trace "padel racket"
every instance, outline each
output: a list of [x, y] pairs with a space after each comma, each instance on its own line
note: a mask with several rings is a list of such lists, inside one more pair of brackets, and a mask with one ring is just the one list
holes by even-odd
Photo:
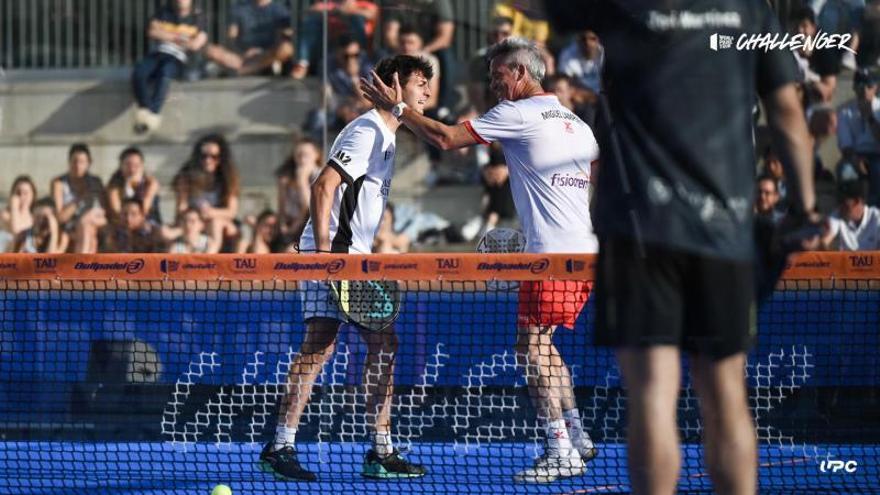
[[329, 284], [333, 298], [341, 312], [348, 318], [349, 322], [366, 329], [373, 331], [381, 331], [392, 325], [399, 315], [400, 299], [399, 288], [396, 281], [330, 281]]
[[[491, 254], [520, 253], [525, 251], [526, 243], [526, 239], [523, 233], [518, 230], [509, 228], [496, 228], [485, 233], [480, 240], [476, 249], [478, 253]], [[509, 281], [489, 280], [486, 284], [488, 290], [512, 290], [518, 288], [519, 283], [515, 281]]]

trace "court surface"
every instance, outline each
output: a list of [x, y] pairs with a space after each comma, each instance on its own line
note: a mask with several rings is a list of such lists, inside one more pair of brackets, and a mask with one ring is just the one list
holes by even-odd
[[[281, 493], [321, 494], [336, 493], [470, 493], [477, 494], [500, 493], [578, 494], [627, 492], [625, 446], [617, 444], [601, 444], [599, 457], [590, 464], [585, 476], [543, 485], [517, 484], [511, 480], [514, 472], [529, 464], [534, 450], [524, 444], [496, 444], [466, 452], [450, 443], [415, 444], [409, 458], [429, 466], [430, 474], [423, 479], [402, 481], [373, 481], [362, 478], [359, 473], [361, 459], [366, 448], [364, 444], [305, 444], [300, 446], [300, 459], [319, 472], [319, 482], [312, 483], [275, 481], [271, 475], [258, 470], [254, 462], [261, 447], [255, 444], [197, 444], [184, 446], [167, 443], [76, 443], [0, 442], [0, 457], [5, 459], [0, 470], [0, 493], [29, 495], [70, 494], [141, 494], [208, 495], [215, 484], [229, 484], [235, 495]], [[878, 446], [841, 446], [823, 445], [792, 449], [761, 446], [761, 458], [772, 462], [763, 462], [759, 470], [761, 493], [877, 493], [876, 482], [880, 477], [878, 466], [858, 464], [854, 472], [821, 473], [820, 459], [804, 456], [805, 449], [842, 460], [877, 459]], [[709, 492], [709, 476], [699, 470], [700, 447], [692, 444], [684, 447], [684, 468], [679, 492]]]

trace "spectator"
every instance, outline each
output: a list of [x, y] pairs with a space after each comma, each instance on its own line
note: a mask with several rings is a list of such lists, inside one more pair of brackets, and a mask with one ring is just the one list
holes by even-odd
[[158, 225], [162, 223], [159, 208], [159, 193], [160, 184], [156, 178], [145, 173], [144, 156], [140, 149], [136, 147], [130, 147], [123, 150], [119, 156], [119, 167], [110, 178], [107, 188], [108, 208], [112, 219], [115, 223], [120, 219], [123, 201], [127, 199], [137, 199], [143, 206], [145, 214], [149, 220]]
[[595, 96], [601, 92], [601, 73], [604, 60], [604, 50], [600, 43], [598, 35], [589, 29], [577, 34], [574, 40], [560, 52], [557, 71], [570, 77], [578, 91], [591, 93], [592, 97], [582, 96], [578, 99], [584, 101], [588, 99], [595, 100]]
[[200, 139], [193, 148], [190, 158], [174, 178], [173, 183], [176, 195], [176, 210], [179, 215], [191, 208], [197, 209], [206, 223], [208, 234], [211, 238], [233, 241], [238, 237], [238, 228], [235, 221], [238, 212], [240, 185], [238, 172], [234, 164], [228, 142], [221, 134], [211, 134]]
[[839, 251], [880, 250], [880, 211], [876, 207], [867, 205], [865, 201], [865, 190], [864, 183], [860, 181], [847, 181], [839, 184], [839, 210], [829, 218], [826, 231], [822, 237], [822, 244], [825, 249], [832, 249], [836, 239]]
[[480, 115], [497, 103], [495, 96], [489, 89], [489, 79], [488, 61], [486, 57], [489, 47], [511, 36], [513, 31], [513, 20], [508, 17], [495, 17], [492, 21], [492, 28], [487, 32], [486, 45], [477, 50], [468, 63], [468, 78], [467, 87], [469, 103]]
[[333, 62], [330, 65], [328, 79], [334, 99], [352, 99], [358, 101], [365, 110], [372, 106], [362, 95], [359, 88], [359, 78], [368, 77], [372, 66], [363, 52], [361, 43], [356, 39], [346, 36], [341, 36], [338, 41]]
[[227, 36], [232, 49], [210, 43], [204, 52], [208, 58], [223, 67], [234, 71], [239, 75], [254, 75], [272, 69], [275, 64], [283, 65], [292, 58], [294, 49], [292, 41], [293, 31], [291, 27], [291, 18], [289, 10], [280, 2], [269, 0], [246, 0], [232, 6]]
[[62, 253], [65, 246], [61, 245], [62, 240], [61, 233], [51, 200], [46, 199], [36, 202], [33, 211], [33, 224], [15, 235], [11, 252], [26, 253], [44, 253], [51, 254]]
[[164, 242], [158, 225], [147, 220], [143, 205], [138, 199], [130, 198], [123, 201], [121, 207], [121, 221], [112, 227], [105, 239], [103, 252], [122, 253], [148, 253], [165, 252]]
[[[805, 43], [803, 48], [794, 52], [803, 82], [808, 104], [830, 102], [833, 96], [837, 81], [837, 75], [841, 69], [841, 55], [837, 49], [821, 49], [809, 50]], [[803, 7], [794, 11], [791, 21], [797, 34], [812, 37], [816, 36], [818, 30], [814, 11], [808, 7]]]
[[252, 227], [252, 238], [250, 242], [242, 240], [238, 245], [237, 252], [241, 253], [258, 254], [265, 254], [275, 252], [278, 245], [278, 216], [271, 210], [267, 209], [260, 213], [258, 217], [250, 223]]
[[434, 77], [430, 80], [429, 85], [431, 94], [425, 105], [425, 111], [430, 112], [437, 109], [439, 99], [440, 87], [440, 81], [442, 78], [441, 66], [438, 58], [425, 49], [423, 39], [420, 33], [412, 25], [403, 25], [399, 30], [398, 54], [424, 58], [431, 64], [434, 72]]
[[841, 107], [838, 111], [837, 133], [838, 145], [842, 154], [842, 160], [838, 167], [838, 181], [850, 180], [854, 178], [867, 177], [868, 183], [868, 203], [872, 205], [880, 205], [880, 100], [877, 96], [878, 78], [873, 70], [861, 69], [854, 74], [854, 84], [855, 100]]
[[392, 52], [402, 53], [400, 46], [400, 32], [403, 24], [411, 24], [419, 34], [423, 42], [422, 51], [436, 56], [439, 62], [439, 68], [443, 76], [439, 77], [435, 71], [435, 79], [439, 80], [440, 86], [437, 115], [441, 119], [448, 117], [455, 105], [455, 74], [453, 73], [454, 55], [452, 51], [452, 44], [455, 32], [455, 24], [451, 0], [391, 0], [383, 5], [383, 14], [384, 22], [382, 35], [385, 47]]
[[[848, 33], [853, 36], [848, 46], [855, 51], [859, 51], [859, 27], [865, 6], [865, 0], [810, 0], [809, 3], [815, 14], [819, 28], [823, 31], [829, 33]], [[842, 54], [841, 65], [851, 70], [856, 70], [856, 58], [852, 52], [847, 51]]]
[[98, 230], [107, 223], [104, 206], [106, 202], [103, 184], [97, 176], [88, 173], [92, 160], [89, 147], [82, 143], [75, 143], [70, 147], [68, 155], [69, 172], [54, 179], [51, 184], [52, 198], [63, 238], [60, 244], [66, 248], [69, 244], [69, 237], [73, 237], [73, 251], [77, 253], [96, 253], [98, 249]]
[[1, 251], [6, 251], [8, 247], [12, 247], [12, 242], [17, 235], [33, 226], [33, 210], [37, 195], [36, 187], [29, 176], [23, 175], [15, 178], [11, 188], [9, 202], [6, 209], [0, 211], [0, 220], [3, 226]]
[[303, 21], [297, 40], [296, 53], [296, 62], [290, 75], [296, 79], [301, 79], [308, 74], [311, 61], [317, 61], [320, 57], [319, 50], [323, 27], [323, 12], [327, 11], [328, 37], [332, 44], [343, 36], [358, 43], [359, 47], [367, 48], [375, 28], [375, 23], [379, 13], [379, 7], [371, 0], [338, 0], [336, 1], [319, 1], [311, 6]]
[[546, 67], [546, 75], [556, 74], [556, 65], [554, 57], [547, 48], [550, 29], [541, 0], [504, 0], [496, 2], [493, 15], [497, 17], [506, 17], [512, 19], [513, 25], [511, 36], [526, 38], [534, 41], [538, 47]]
[[309, 208], [311, 197], [311, 185], [320, 173], [323, 154], [320, 144], [315, 140], [308, 138], [299, 138], [295, 143], [291, 154], [275, 172], [278, 189], [278, 214], [281, 234], [289, 244], [298, 241], [309, 215]]
[[576, 88], [572, 82], [572, 78], [562, 73], [557, 74], [546, 77], [542, 84], [545, 91], [555, 94], [559, 99], [560, 103], [574, 113], [592, 128], [595, 128], [596, 114], [596, 98], [597, 94], [591, 91]]
[[390, 201], [386, 205], [380, 225], [373, 242], [373, 253], [392, 254], [405, 253], [409, 251], [411, 240], [407, 234], [396, 232], [395, 227], [394, 205]]
[[760, 219], [767, 220], [773, 224], [778, 224], [785, 214], [778, 209], [780, 196], [777, 186], [777, 182], [774, 177], [767, 175], [763, 175], [758, 178], [756, 182], [757, 191], [754, 208], [756, 219]]
[[516, 211], [510, 186], [509, 173], [505, 159], [500, 144], [494, 143], [488, 147], [490, 151], [488, 164], [481, 169], [481, 181], [483, 188], [483, 194], [482, 198], [483, 210], [482, 215], [465, 224], [461, 230], [462, 235], [466, 240], [470, 241], [495, 228], [500, 222], [513, 223], [516, 219]]
[[151, 19], [147, 33], [148, 37], [157, 43], [156, 49], [151, 52], [135, 66], [132, 76], [133, 91], [137, 106], [135, 117], [134, 131], [139, 134], [156, 130], [161, 124], [160, 112], [167, 95], [172, 79], [176, 79], [182, 74], [190, 53], [201, 50], [207, 42], [207, 38], [200, 15], [193, 7], [192, 0], [174, 0], [174, 7], [163, 8]]
[[219, 252], [220, 246], [219, 240], [210, 238], [205, 232], [205, 224], [198, 210], [193, 208], [190, 208], [181, 214], [179, 222], [182, 233], [169, 245], [168, 253], [187, 254], [211, 254]]
[[762, 176], [766, 176], [772, 178], [775, 182], [778, 196], [776, 208], [785, 211], [787, 203], [787, 189], [783, 165], [782, 161], [772, 146], [768, 144], [763, 154], [763, 161]]

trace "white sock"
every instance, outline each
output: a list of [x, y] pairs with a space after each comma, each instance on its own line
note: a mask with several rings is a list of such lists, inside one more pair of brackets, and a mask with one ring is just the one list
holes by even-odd
[[386, 432], [375, 432], [373, 435], [373, 449], [381, 458], [393, 454], [393, 447], [390, 433]]
[[557, 455], [566, 456], [570, 454], [573, 448], [571, 440], [565, 424], [565, 419], [549, 420], [547, 426], [547, 449]]
[[588, 433], [584, 430], [582, 422], [577, 408], [575, 408], [563, 412], [563, 417], [573, 445], [579, 449], [590, 449], [594, 447], [593, 443]]
[[277, 450], [287, 446], [293, 446], [295, 443], [295, 438], [297, 429], [295, 428], [288, 427], [280, 423], [276, 428], [274, 443], [273, 447]]

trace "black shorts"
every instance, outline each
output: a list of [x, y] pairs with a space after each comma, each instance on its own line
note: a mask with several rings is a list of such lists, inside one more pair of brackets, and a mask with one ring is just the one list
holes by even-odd
[[602, 241], [596, 271], [596, 326], [595, 345], [615, 347], [644, 347], [656, 345], [675, 345], [686, 351], [718, 359], [749, 350], [753, 344], [756, 331], [756, 306], [754, 300], [753, 267], [752, 263], [711, 258], [655, 245], [645, 245], [645, 258], [640, 257], [635, 241], [613, 237]]

